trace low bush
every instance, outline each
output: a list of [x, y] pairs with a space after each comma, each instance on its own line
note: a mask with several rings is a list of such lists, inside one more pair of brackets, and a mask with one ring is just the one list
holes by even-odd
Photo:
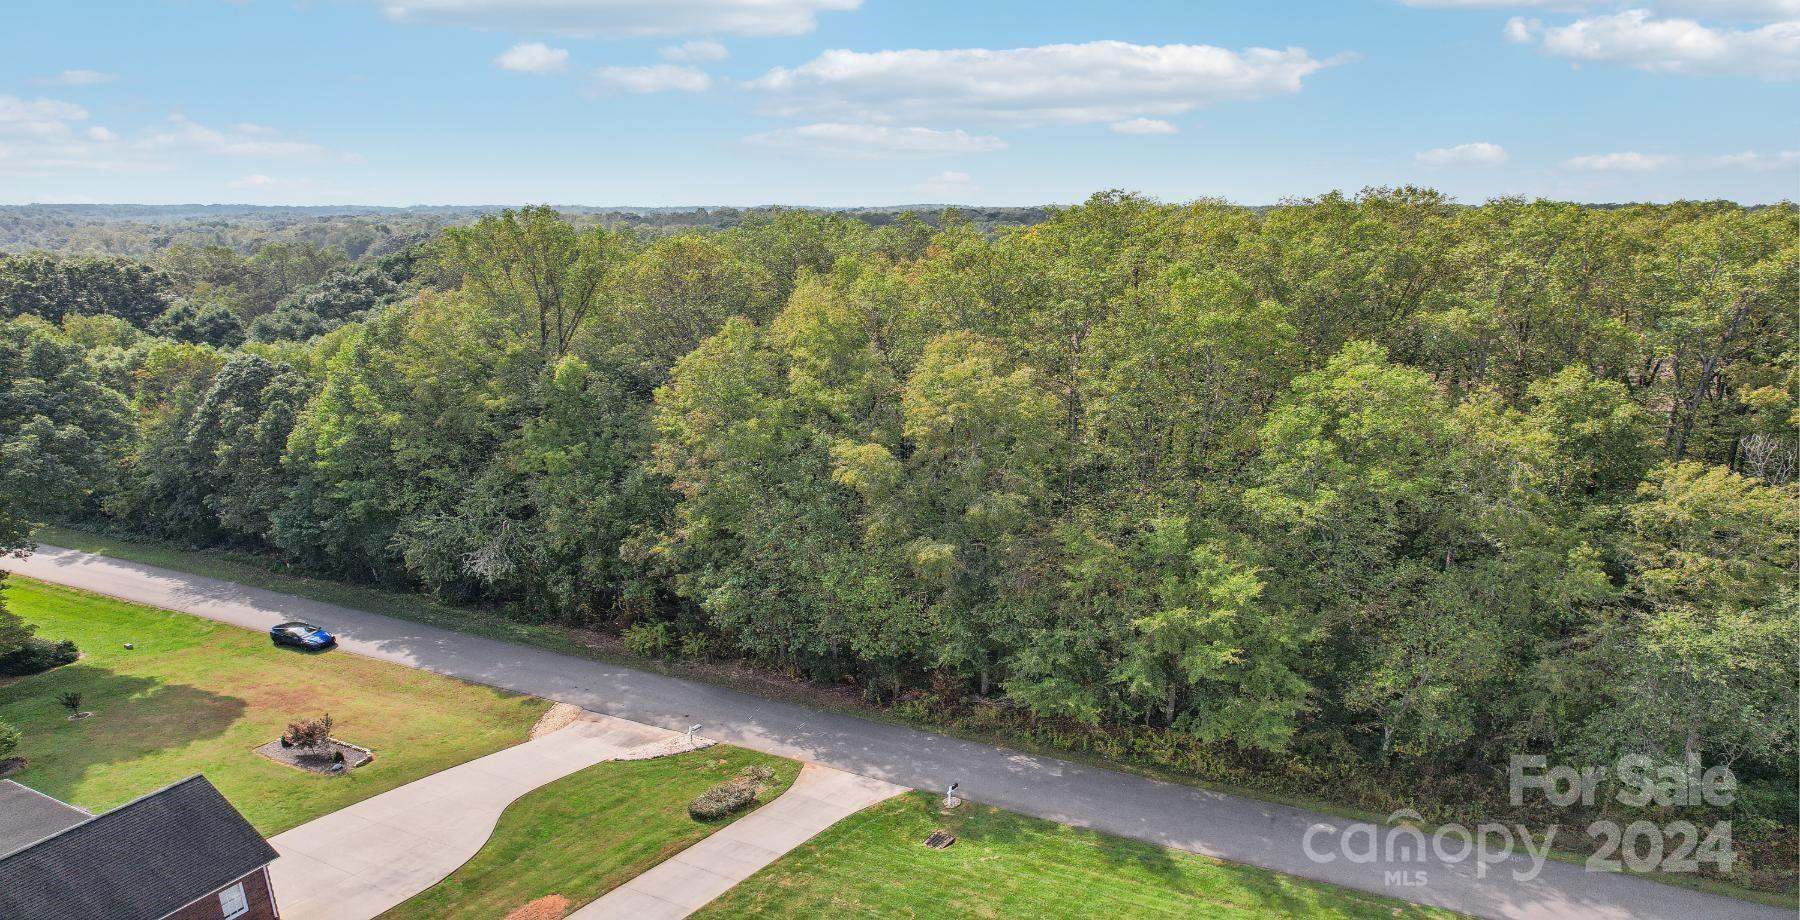
[[79, 650], [73, 642], [68, 640], [57, 642], [31, 637], [21, 647], [0, 657], [0, 676], [26, 676], [36, 674], [75, 661], [79, 655]]
[[675, 638], [668, 624], [663, 622], [633, 624], [621, 634], [624, 644], [634, 654], [646, 657], [665, 657], [675, 648]]
[[13, 726], [4, 722], [0, 722], [0, 759], [6, 758], [16, 749], [21, 737], [20, 732]]
[[688, 808], [690, 816], [697, 820], [716, 820], [746, 807], [755, 801], [758, 785], [748, 781], [726, 781], [713, 786], [691, 802]]
[[754, 764], [735, 779], [715, 785], [691, 802], [688, 808], [690, 815], [697, 820], [712, 820], [724, 817], [753, 803], [763, 785], [775, 780], [775, 773], [770, 767]]
[[291, 721], [281, 739], [284, 747], [298, 747], [304, 749], [315, 749], [325, 746], [329, 739], [333, 724], [332, 718], [328, 713], [318, 719]]
[[694, 632], [683, 634], [679, 640], [680, 654], [686, 658], [709, 658], [714, 655], [716, 644], [712, 638], [703, 633]]

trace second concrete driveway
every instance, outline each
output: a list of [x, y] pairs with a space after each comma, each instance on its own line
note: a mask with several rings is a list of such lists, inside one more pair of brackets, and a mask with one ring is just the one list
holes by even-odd
[[779, 797], [642, 874], [573, 914], [570, 920], [680, 920], [840, 820], [864, 808], [906, 791], [905, 787], [808, 763], [790, 788]]
[[507, 806], [524, 793], [599, 762], [665, 753], [682, 741], [678, 733], [605, 716], [591, 715], [556, 732], [443, 771], [363, 801], [276, 836], [270, 841], [281, 855], [269, 868], [284, 920], [368, 920], [444, 879], [479, 851]]

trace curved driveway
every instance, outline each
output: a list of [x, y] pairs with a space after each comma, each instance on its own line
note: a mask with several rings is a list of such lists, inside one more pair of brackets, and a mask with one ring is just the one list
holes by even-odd
[[[0, 559], [0, 567], [30, 576], [259, 630], [293, 617], [319, 622], [339, 633], [343, 650], [579, 706], [676, 731], [698, 722], [710, 738], [917, 788], [936, 790], [955, 780], [969, 799], [1047, 819], [1481, 916], [1500, 918], [1665, 918], [1672, 919], [1794, 918], [1794, 912], [1550, 861], [1532, 881], [1516, 881], [1509, 870], [1526, 868], [1523, 856], [1479, 871], [1473, 862], [1320, 861], [1308, 858], [1302, 842], [1311, 827], [1341, 830], [1352, 823], [1340, 818], [994, 747], [760, 698], [731, 690], [470, 635], [194, 575], [46, 546], [29, 559]], [[1389, 884], [1390, 880], [1417, 880], [1422, 869], [1425, 885]]]
[[280, 856], [269, 868], [284, 920], [363, 920], [377, 916], [437, 883], [473, 857], [486, 842], [505, 808], [522, 794], [594, 764], [654, 751], [682, 738], [675, 733], [614, 718], [596, 717], [576, 722], [552, 733], [439, 772], [356, 803], [270, 838]]

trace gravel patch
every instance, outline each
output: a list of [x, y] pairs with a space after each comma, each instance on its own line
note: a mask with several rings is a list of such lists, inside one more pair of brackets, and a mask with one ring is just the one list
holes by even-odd
[[[332, 738], [325, 746], [314, 749], [303, 749], [295, 747], [283, 747], [278, 739], [267, 743], [255, 749], [257, 753], [273, 761], [311, 772], [323, 774], [339, 773], [364, 765], [373, 760], [373, 751]], [[334, 753], [342, 753], [344, 761], [340, 770], [334, 759]]]
[[528, 738], [534, 740], [571, 724], [580, 719], [585, 710], [572, 704], [557, 702], [545, 712], [530, 731]]

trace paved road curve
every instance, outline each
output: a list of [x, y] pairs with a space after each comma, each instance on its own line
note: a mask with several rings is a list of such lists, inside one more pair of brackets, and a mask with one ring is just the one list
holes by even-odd
[[[1328, 845], [1338, 834], [1314, 835], [1314, 851], [1337, 855], [1330, 863], [1311, 860], [1302, 844], [1310, 828], [1340, 832], [1350, 823], [1334, 817], [1065, 762], [760, 698], [739, 692], [450, 631], [238, 584], [46, 546], [26, 560], [6, 558], [0, 566], [29, 576], [255, 629], [296, 618], [317, 622], [339, 633], [346, 651], [568, 703], [676, 731], [701, 722], [708, 737], [762, 751], [813, 762], [910, 787], [937, 790], [956, 780], [966, 798], [1039, 817], [1486, 917], [1503, 918], [1717, 918], [1791, 918], [1793, 912], [1551, 861], [1534, 880], [1517, 881], [1510, 871], [1527, 867], [1523, 857], [1479, 870], [1474, 861], [1350, 861]], [[1424, 870], [1423, 886], [1388, 885], [1389, 872], [1412, 879]], [[1564, 827], [1565, 836], [1585, 829]]]

